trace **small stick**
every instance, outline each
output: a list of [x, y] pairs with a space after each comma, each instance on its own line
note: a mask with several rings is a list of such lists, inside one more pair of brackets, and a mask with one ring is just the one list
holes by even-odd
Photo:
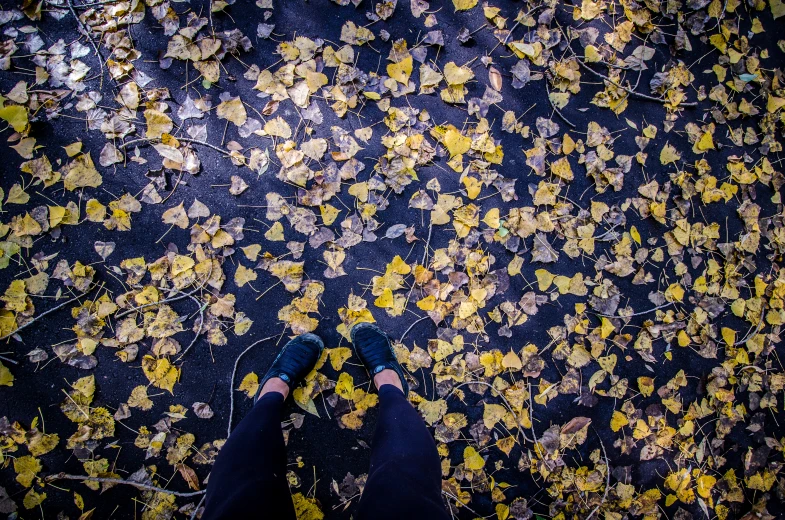
[[0, 355], [0, 360], [5, 361], [12, 364], [18, 365], [19, 363], [19, 362], [10, 358]]
[[97, 477], [78, 475], [72, 475], [61, 472], [61, 473], [50, 475], [43, 480], [48, 483], [58, 480], [92, 481], [97, 482], [111, 484], [120, 484], [129, 485], [141, 490], [165, 493], [181, 497], [192, 497], [206, 494], [206, 490], [202, 490], [194, 492], [179, 492], [151, 485], [122, 479]]
[[99, 60], [100, 70], [101, 72], [99, 89], [103, 87], [104, 67], [104, 58], [100, 50], [94, 40], [91, 34], [79, 17], [74, 8], [72, 0], [66, 0], [66, 3], [71, 13], [74, 17], [79, 27], [91, 44], [95, 51]]
[[131, 308], [116, 315], [115, 318], [118, 319], [122, 318], [132, 313], [152, 306], [156, 306], [180, 300], [191, 296], [200, 290], [205, 289], [206, 282], [188, 293], [180, 293], [176, 296], [165, 299], [158, 302], [152, 302], [136, 307]]
[[0, 336], [0, 341], [8, 338], [36, 322], [40, 319], [49, 314], [54, 312], [71, 303], [85, 296], [91, 292], [98, 284], [95, 284], [85, 292], [58, 305], [40, 314], [30, 321], [11, 332], [1, 337]]
[[227, 432], [227, 439], [232, 431], [232, 422], [234, 406], [234, 382], [238, 365], [240, 360], [246, 353], [259, 344], [274, 338], [278, 337], [278, 335], [274, 335], [259, 340], [253, 343], [240, 353], [235, 361], [230, 382], [230, 405], [229, 418]]
[[412, 329], [415, 325], [424, 320], [430, 317], [426, 315], [418, 319], [410, 325], [400, 338], [399, 342], [403, 343], [403, 341], [406, 336]]
[[192, 340], [176, 360], [176, 362], [183, 358], [194, 345], [198, 339], [202, 331], [204, 322], [204, 311], [207, 306], [207, 303], [203, 303], [193, 296], [189, 295], [190, 298], [196, 302], [199, 306], [200, 321], [198, 330]]
[[609, 315], [597, 313], [598, 316], [609, 318], [628, 318], [647, 314], [667, 307], [674, 304], [672, 302], [668, 302], [668, 303], [643, 311], [624, 316]]
[[[632, 96], [645, 100], [657, 102], [662, 104], [669, 103], [668, 100], [647, 95], [636, 91], [621, 85], [610, 78], [594, 70], [587, 65], [573, 53], [573, 56], [581, 67], [598, 77], [625, 91]], [[688, 107], [693, 108], [699, 105], [695, 102], [685, 102], [677, 104], [680, 107]]]
[[553, 109], [558, 116], [566, 123], [572, 128], [576, 128], [576, 125], [566, 118], [562, 113], [556, 106], [550, 96], [550, 91], [548, 81], [546, 77], [545, 83], [547, 96], [550, 103]]
[[594, 427], [592, 427], [600, 442], [600, 446], [601, 446], [604, 457], [606, 468], [606, 485], [603, 497], [599, 504], [592, 510], [586, 518], [586, 520], [590, 520], [603, 504], [605, 504], [609, 492], [610, 484], [610, 470], [609, 461], [602, 437], [600, 435]]

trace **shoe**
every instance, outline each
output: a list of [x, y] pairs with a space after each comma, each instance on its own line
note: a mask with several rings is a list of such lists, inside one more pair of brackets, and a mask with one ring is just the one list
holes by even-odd
[[266, 382], [273, 377], [277, 377], [284, 381], [291, 390], [298, 385], [313, 368], [320, 357], [324, 349], [323, 341], [315, 334], [307, 333], [298, 336], [290, 341], [284, 346], [259, 384], [259, 388], [255, 401], [258, 400], [261, 390]]
[[378, 327], [371, 323], [364, 322], [356, 325], [351, 329], [351, 340], [358, 355], [372, 377], [385, 369], [391, 369], [399, 376], [403, 389], [404, 396], [408, 397], [409, 389], [403, 370], [396, 357], [389, 337]]

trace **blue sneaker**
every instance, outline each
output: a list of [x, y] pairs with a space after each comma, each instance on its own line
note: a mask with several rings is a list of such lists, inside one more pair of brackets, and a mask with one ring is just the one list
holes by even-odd
[[261, 381], [255, 400], [257, 400], [263, 386], [270, 378], [277, 377], [284, 381], [291, 390], [296, 387], [313, 368], [320, 357], [324, 349], [323, 341], [315, 334], [307, 333], [298, 336], [287, 343], [282, 349]]
[[351, 330], [351, 340], [358, 355], [372, 377], [385, 369], [391, 369], [399, 376], [403, 389], [404, 395], [408, 397], [409, 389], [403, 370], [396, 357], [389, 337], [378, 327], [371, 323], [362, 322], [356, 325]]

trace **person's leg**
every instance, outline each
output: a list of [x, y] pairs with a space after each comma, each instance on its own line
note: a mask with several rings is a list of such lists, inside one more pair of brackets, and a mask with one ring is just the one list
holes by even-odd
[[358, 519], [377, 519], [436, 520], [450, 518], [441, 497], [441, 466], [435, 443], [422, 418], [404, 396], [402, 390], [390, 384], [385, 384], [379, 387], [380, 413], [372, 445], [370, 467], [367, 482], [358, 509]]
[[388, 336], [374, 324], [362, 323], [353, 327], [351, 332], [352, 342], [361, 360], [373, 377], [375, 385], [379, 390], [380, 410], [371, 451], [371, 462], [368, 477], [358, 509], [358, 519], [373, 519], [438, 520], [450, 518], [441, 496], [441, 466], [435, 443], [423, 420], [407, 399], [408, 388], [402, 368], [397, 360]]
[[250, 412], [231, 434], [221, 450], [211, 473], [207, 490], [203, 520], [246, 518], [257, 517], [262, 511], [267, 518], [296, 519], [286, 476], [287, 455], [281, 425], [284, 396], [278, 392], [270, 392], [261, 396]]
[[291, 389], [298, 385], [313, 368], [324, 348], [321, 339], [311, 333], [296, 337], [285, 345], [260, 383], [261, 388], [259, 396], [250, 412], [230, 435], [220, 452], [210, 475], [202, 520], [209, 520], [251, 518], [266, 518], [286, 520], [297, 520], [286, 477], [287, 458], [281, 423], [284, 402]]

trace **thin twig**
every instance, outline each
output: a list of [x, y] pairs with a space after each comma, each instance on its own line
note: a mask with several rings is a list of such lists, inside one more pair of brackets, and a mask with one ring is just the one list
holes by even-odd
[[426, 267], [425, 263], [426, 261], [429, 250], [432, 233], [433, 228], [433, 224], [432, 219], [429, 223], [429, 227], [428, 234], [422, 259], [421, 264], [424, 267]]
[[623, 316], [611, 315], [597, 313], [595, 314], [602, 317], [611, 318], [629, 318], [642, 315], [648, 314], [669, 306], [675, 302], [667, 302], [667, 303], [647, 310], [638, 312], [628, 315]]
[[[214, 145], [204, 141], [183, 137], [176, 137], [177, 141], [181, 141], [185, 142], [204, 146], [212, 149], [224, 155], [230, 156], [230, 152], [226, 150]], [[117, 147], [120, 149], [124, 149], [129, 146], [138, 143], [142, 143], [151, 144], [154, 140], [145, 138], [141, 138], [125, 142]]]
[[[639, 92], [624, 86], [616, 82], [610, 78], [592, 69], [573, 53], [573, 56], [581, 67], [598, 77], [625, 91], [630, 95], [638, 98], [663, 104], [671, 103], [666, 99], [650, 96]], [[698, 106], [697, 102], [682, 102], [676, 106], [693, 108]]]
[[202, 331], [204, 322], [204, 311], [207, 306], [207, 303], [203, 303], [193, 296], [189, 295], [190, 298], [195, 301], [199, 306], [199, 310], [200, 318], [199, 327], [195, 335], [192, 340], [189, 344], [178, 357], [175, 362], [177, 362], [184, 357], [197, 341]]
[[189, 297], [190, 297], [197, 292], [205, 288], [207, 281], [193, 290], [187, 293], [180, 293], [176, 296], [171, 297], [157, 302], [152, 302], [136, 307], [131, 308], [116, 315], [115, 318], [118, 319], [122, 318], [134, 312], [153, 306], [157, 306], [176, 301]]
[[98, 284], [93, 284], [87, 291], [60, 304], [40, 314], [30, 321], [19, 327], [13, 331], [1, 337], [0, 336], [0, 341], [4, 340], [16, 334], [20, 331], [31, 325], [47, 315], [54, 312], [71, 303], [89, 294]]
[[10, 358], [0, 355], [0, 360], [5, 361], [12, 364], [18, 365], [19, 363], [19, 362]]
[[193, 512], [189, 520], [195, 520], [196, 517], [200, 507], [205, 500], [206, 499], [206, 495], [207, 494], [203, 495]]
[[576, 128], [576, 125], [566, 118], [562, 113], [556, 106], [552, 99], [551, 100], [549, 85], [547, 77], [545, 83], [547, 96], [550, 103], [553, 109], [558, 116], [566, 123], [572, 128]]
[[586, 518], [586, 520], [590, 520], [603, 504], [605, 504], [609, 492], [610, 484], [610, 472], [609, 459], [602, 438], [595, 428], [593, 426], [592, 429], [595, 433], [599, 439], [603, 454], [606, 467], [606, 485], [603, 497], [600, 502], [589, 514]]
[[66, 0], [66, 3], [71, 13], [76, 20], [79, 27], [91, 44], [97, 55], [100, 67], [100, 80], [99, 89], [103, 87], [104, 67], [104, 57], [94, 40], [91, 33], [79, 17], [73, 5], [72, 0]]
[[418, 319], [410, 325], [407, 329], [402, 335], [399, 340], [399, 342], [403, 343], [403, 341], [406, 336], [416, 324], [430, 317], [426, 315]]
[[206, 494], [206, 490], [202, 490], [193, 492], [179, 492], [151, 485], [122, 479], [86, 476], [80, 475], [72, 475], [61, 472], [60, 473], [47, 476], [44, 480], [47, 483], [59, 480], [91, 481], [109, 484], [120, 484], [129, 485], [141, 490], [165, 493], [181, 497], [192, 497]]
[[241, 358], [254, 347], [261, 343], [278, 337], [280, 335], [274, 335], [256, 341], [250, 345], [238, 355], [235, 361], [230, 382], [230, 406], [227, 431], [227, 439], [231, 433], [234, 407], [234, 382], [238, 365]]

